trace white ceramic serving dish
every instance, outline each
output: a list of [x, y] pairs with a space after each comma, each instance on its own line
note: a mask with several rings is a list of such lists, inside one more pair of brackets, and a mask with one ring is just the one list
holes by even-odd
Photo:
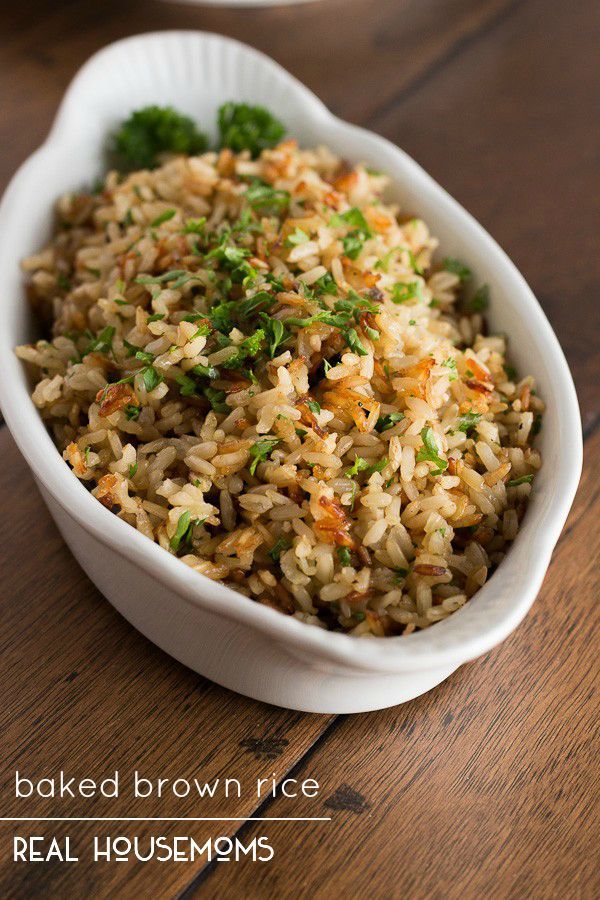
[[220, 6], [242, 8], [257, 8], [264, 7], [293, 5], [317, 2], [317, 0], [166, 0], [166, 2], [176, 3], [184, 3], [189, 5], [208, 6]]
[[[465, 662], [483, 654], [507, 636], [525, 615], [537, 594], [576, 491], [582, 460], [581, 428], [577, 400], [569, 369], [552, 329], [523, 277], [483, 228], [402, 151], [384, 139], [334, 117], [312, 93], [271, 60], [243, 44], [212, 34], [196, 32], [164, 32], [132, 37], [108, 46], [90, 59], [69, 87], [47, 141], [20, 168], [7, 190], [0, 208], [0, 269], [4, 276], [0, 366], [0, 399], [8, 426], [33, 472], [49, 510], [77, 560], [106, 597], [140, 631], [174, 657], [209, 678], [240, 693], [278, 705], [306, 711], [343, 713], [377, 709], [408, 700], [432, 688]], [[429, 629], [406, 637], [360, 639], [324, 631], [275, 612], [201, 576], [103, 508], [63, 462], [32, 403], [26, 374], [12, 348], [36, 334], [24, 293], [19, 260], [42, 247], [51, 234], [53, 202], [60, 193], [91, 182], [103, 169], [102, 153], [107, 135], [131, 110], [150, 103], [173, 104], [213, 131], [217, 107], [229, 98], [267, 105], [306, 146], [324, 142], [349, 159], [359, 160], [390, 173], [403, 207], [422, 216], [440, 239], [444, 253], [464, 259], [492, 289], [491, 325], [511, 336], [511, 358], [522, 372], [533, 373], [548, 407], [539, 441], [544, 460], [523, 526], [505, 561], [467, 607]]]

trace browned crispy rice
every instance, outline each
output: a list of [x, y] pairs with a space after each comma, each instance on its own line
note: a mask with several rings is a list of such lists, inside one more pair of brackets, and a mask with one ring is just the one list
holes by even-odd
[[474, 290], [467, 267], [453, 259], [431, 264], [437, 243], [422, 220], [403, 216], [381, 199], [388, 179], [359, 165], [352, 169], [325, 148], [302, 150], [288, 140], [253, 161], [247, 152], [174, 157], [153, 171], [137, 171], [122, 180], [112, 171], [98, 192], [68, 195], [59, 199], [57, 233], [47, 249], [25, 261], [31, 298], [53, 337], [16, 350], [35, 370], [34, 399], [67, 463], [103, 505], [197, 571], [261, 602], [309, 623], [358, 635], [395, 635], [426, 627], [456, 611], [482, 586], [515, 537], [541, 457], [530, 445], [544, 408], [530, 376], [518, 380], [505, 359], [506, 337], [486, 334], [482, 311], [487, 303], [487, 286]]

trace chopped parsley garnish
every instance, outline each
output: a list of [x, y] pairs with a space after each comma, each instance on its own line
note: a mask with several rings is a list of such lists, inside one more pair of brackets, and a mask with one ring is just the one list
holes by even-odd
[[254, 334], [244, 339], [236, 348], [236, 354], [221, 363], [225, 369], [235, 369], [240, 368], [241, 364], [248, 358], [256, 357], [265, 338], [265, 331], [261, 328], [254, 332]]
[[192, 519], [189, 510], [185, 510], [180, 516], [178, 521], [176, 530], [170, 541], [170, 546], [173, 551], [178, 552], [182, 546], [191, 543], [193, 526], [200, 525], [206, 520], [202, 519]]
[[351, 563], [351, 555], [350, 550], [346, 547], [337, 547], [337, 553], [340, 563], [342, 567], [348, 567]]
[[457, 369], [456, 361], [454, 357], [449, 357], [443, 361], [441, 365], [451, 370], [449, 376], [449, 380], [453, 381], [457, 380], [458, 376], [456, 369]]
[[188, 276], [191, 274], [185, 270], [180, 269], [178, 270], [171, 270], [159, 276], [142, 275], [135, 277], [135, 282], [141, 284], [161, 284], [180, 279], [184, 276]]
[[187, 220], [184, 226], [183, 231], [184, 234], [200, 234], [204, 231], [204, 227], [206, 223], [206, 217], [201, 217], [196, 219], [191, 218]]
[[414, 281], [416, 282], [404, 283], [396, 283], [393, 287], [391, 297], [392, 302], [399, 305], [413, 299], [420, 299], [422, 296], [422, 286], [420, 282]]
[[147, 392], [149, 393], [161, 383], [164, 377], [151, 365], [148, 365], [142, 371], [143, 380]]
[[395, 571], [396, 574], [394, 575], [393, 582], [395, 584], [399, 584], [405, 579], [408, 574], [408, 569], [402, 568], [397, 568]]
[[347, 257], [352, 260], [356, 260], [362, 249], [365, 238], [363, 232], [358, 230], [354, 230], [344, 237], [342, 241], [344, 252]]
[[375, 268], [387, 272], [392, 258], [396, 253], [403, 252], [407, 254], [409, 258], [409, 263], [413, 271], [418, 275], [423, 275], [423, 270], [419, 265], [413, 252], [409, 247], [403, 246], [399, 246], [391, 249], [375, 263]]
[[128, 404], [124, 409], [125, 415], [128, 420], [133, 420], [137, 419], [141, 411], [141, 407], [133, 404]]
[[533, 474], [528, 474], [506, 482], [508, 487], [515, 487], [524, 484], [530, 484], [533, 480]]
[[354, 207], [341, 214], [334, 214], [329, 221], [329, 227], [339, 227], [345, 225], [349, 225], [354, 228], [359, 230], [363, 233], [365, 237], [370, 237], [372, 233], [360, 209]]
[[159, 321], [165, 318], [165, 314], [163, 313], [155, 313], [147, 317], [146, 323], [149, 323], [157, 321]]
[[136, 461], [135, 463], [129, 466], [129, 478], [132, 479], [135, 475], [138, 469], [138, 464]]
[[175, 376], [175, 380], [179, 387], [181, 396], [191, 396], [196, 394], [197, 385], [194, 379], [184, 374], [179, 374]]
[[366, 356], [369, 354], [362, 344], [354, 327], [347, 330], [342, 330], [342, 334], [345, 339], [348, 346], [351, 350], [360, 356]]
[[313, 285], [314, 289], [323, 294], [337, 295], [338, 290], [337, 285], [333, 277], [330, 272], [327, 272], [317, 280]]
[[308, 400], [307, 405], [309, 409], [314, 415], [318, 415], [321, 411], [320, 405], [317, 401], [313, 400]]
[[171, 107], [162, 107], [151, 105], [135, 111], [120, 127], [113, 139], [112, 154], [117, 168], [124, 172], [155, 167], [159, 162], [159, 155], [167, 152], [191, 155], [196, 155], [206, 150], [207, 142], [205, 135], [199, 131], [192, 119], [178, 112]]
[[405, 414], [402, 412], [396, 412], [387, 414], [379, 418], [375, 428], [379, 431], [383, 432], [393, 427], [405, 418]]
[[280, 559], [281, 554], [292, 546], [292, 542], [286, 537], [280, 537], [269, 551], [267, 551], [273, 562], [278, 563]]
[[116, 330], [114, 326], [107, 326], [101, 331], [99, 335], [92, 340], [90, 342], [84, 350], [81, 357], [93, 352], [106, 353], [111, 349], [114, 335]]
[[277, 439], [261, 439], [252, 445], [250, 449], [250, 454], [253, 458], [249, 468], [250, 474], [254, 475], [258, 464], [260, 462], [266, 461], [272, 451], [280, 441]]
[[200, 377], [206, 377], [212, 380], [216, 380], [219, 376], [219, 371], [214, 367], [209, 365], [197, 364], [191, 370], [194, 374]]
[[472, 274], [470, 269], [460, 261], [451, 257], [446, 257], [443, 261], [443, 268], [459, 277], [460, 281], [465, 282], [469, 280]]
[[141, 348], [134, 345], [123, 339], [124, 346], [126, 347], [129, 356], [147, 363], [152, 363], [155, 357], [154, 354], [145, 351]]
[[469, 431], [477, 425], [481, 418], [481, 414], [469, 412], [460, 416], [458, 420], [458, 430], [468, 434]]
[[238, 268], [244, 261], [246, 257], [250, 255], [250, 251], [246, 248], [226, 244], [228, 234], [224, 233], [221, 243], [215, 247], [206, 254], [206, 259], [215, 259], [227, 268], [232, 270]]
[[361, 251], [365, 240], [372, 236], [372, 232], [367, 223], [362, 212], [358, 208], [354, 207], [343, 213], [333, 215], [328, 222], [331, 227], [340, 227], [348, 225], [352, 228], [342, 240], [345, 255], [352, 260], [356, 259]]
[[265, 313], [261, 313], [261, 319], [263, 323], [263, 327], [268, 343], [269, 355], [272, 360], [275, 357], [277, 349], [280, 345], [286, 341], [289, 336], [282, 321], [278, 319], [270, 317]]
[[274, 295], [267, 291], [260, 291], [241, 301], [237, 304], [237, 314], [239, 318], [245, 319], [256, 313], [260, 310], [264, 311], [270, 308], [276, 303], [276, 299]]
[[56, 277], [57, 285], [63, 290], [68, 292], [71, 288], [71, 283], [69, 279], [62, 273], [58, 273]]
[[365, 470], [370, 466], [367, 460], [361, 457], [357, 456], [351, 468], [345, 471], [345, 477], [352, 478], [360, 472]]
[[377, 314], [380, 310], [379, 306], [362, 296], [352, 289], [350, 289], [346, 297], [342, 299], [337, 300], [334, 305], [334, 311], [345, 314], [348, 320], [353, 317], [357, 323], [360, 319], [361, 313], [365, 311]]
[[297, 226], [296, 227], [293, 232], [289, 234], [286, 240], [286, 245], [291, 247], [295, 246], [300, 245], [309, 241], [310, 237], [307, 233]]
[[280, 212], [288, 206], [291, 198], [289, 192], [282, 190], [277, 190], [258, 179], [251, 183], [246, 192], [245, 197], [247, 202], [251, 208], [260, 213], [269, 214]]
[[166, 210], [151, 222], [151, 227], [157, 227], [173, 218], [176, 214], [175, 208]]
[[437, 468], [429, 473], [434, 476], [440, 475], [448, 466], [448, 462], [439, 456], [439, 452], [432, 427], [424, 427], [421, 431], [421, 437], [424, 446], [419, 450], [416, 456], [417, 462], [426, 461], [434, 463]]
[[389, 461], [387, 457], [384, 457], [376, 463], [368, 467], [365, 473], [369, 476], [375, 472], [382, 472], [388, 464]]
[[218, 413], [227, 413], [231, 412], [231, 408], [225, 403], [226, 395], [225, 391], [215, 389], [209, 386], [209, 387], [204, 388], [203, 394], [209, 402], [213, 410]]
[[481, 312], [488, 308], [490, 301], [490, 290], [488, 284], [483, 284], [476, 292], [473, 296], [470, 302], [470, 309], [474, 312]]
[[261, 106], [253, 106], [243, 103], [228, 102], [219, 107], [218, 118], [218, 124], [220, 135], [220, 145], [231, 149], [236, 152], [248, 149], [253, 157], [257, 157], [263, 149], [275, 146], [284, 137], [286, 129], [268, 110]]
[[284, 320], [284, 324], [292, 326], [296, 326], [301, 328], [305, 328], [319, 322], [335, 327], [340, 328], [347, 324], [349, 318], [347, 314], [335, 314], [328, 310], [323, 310], [313, 315], [302, 319], [294, 317], [289, 317]]
[[229, 334], [233, 327], [233, 321], [232, 317], [237, 305], [234, 301], [224, 301], [212, 306], [207, 316], [215, 329], [223, 334]]
[[365, 459], [361, 457], [356, 457], [353, 466], [344, 473], [347, 478], [352, 478], [364, 471], [369, 476], [376, 472], [381, 472], [388, 465], [388, 459], [384, 457], [372, 465]]

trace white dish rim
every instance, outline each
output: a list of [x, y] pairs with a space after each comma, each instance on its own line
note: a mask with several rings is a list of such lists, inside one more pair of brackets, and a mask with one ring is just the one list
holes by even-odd
[[[473, 238], [486, 246], [486, 250], [523, 305], [523, 316], [552, 365], [556, 377], [555, 396], [563, 428], [562, 441], [569, 441], [568, 453], [561, 456], [553, 502], [537, 514], [537, 528], [531, 540], [531, 569], [516, 596], [504, 598], [502, 615], [493, 616], [487, 628], [474, 630], [447, 627], [450, 621], [468, 616], [469, 605], [431, 628], [406, 636], [366, 639], [325, 631], [279, 613], [195, 572], [99, 504], [64, 463], [16, 372], [14, 360], [0, 360], [0, 399], [8, 426], [35, 476], [72, 518], [100, 541], [145, 570], [186, 600], [262, 632], [266, 636], [327, 660], [371, 672], [415, 671], [461, 663], [481, 655], [506, 637], [527, 613], [537, 594], [576, 491], [582, 466], [581, 420], [574, 385], [562, 349], [534, 295], [517, 269], [488, 233], [413, 160], [386, 139], [339, 119], [309, 90], [269, 57], [242, 43], [220, 35], [198, 31], [169, 30], [136, 35], [111, 43], [90, 57], [70, 83], [46, 141], [20, 167], [7, 188], [0, 209], [0, 231], [17, 212], [20, 187], [33, 167], [43, 164], [44, 153], [57, 146], [68, 133], [75, 107], [77, 90], [90, 69], [116, 48], [135, 42], [153, 42], [167, 35], [194, 36], [202, 41], [223, 42], [254, 58], [257, 66], [269, 67], [272, 76], [285, 81], [314, 117], [354, 135], [382, 152], [398, 154], [416, 179], [428, 190], [437, 192], [438, 202], [445, 205]], [[478, 599], [508, 588], [509, 555], [477, 595]]]

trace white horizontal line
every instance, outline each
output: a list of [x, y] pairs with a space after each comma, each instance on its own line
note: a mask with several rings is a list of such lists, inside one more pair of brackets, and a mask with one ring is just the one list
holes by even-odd
[[69, 821], [74, 822], [179, 822], [188, 821], [192, 822], [213, 821], [281, 821], [308, 822], [331, 821], [331, 817], [246, 817], [240, 817], [0, 817], [0, 822], [65, 822]]

